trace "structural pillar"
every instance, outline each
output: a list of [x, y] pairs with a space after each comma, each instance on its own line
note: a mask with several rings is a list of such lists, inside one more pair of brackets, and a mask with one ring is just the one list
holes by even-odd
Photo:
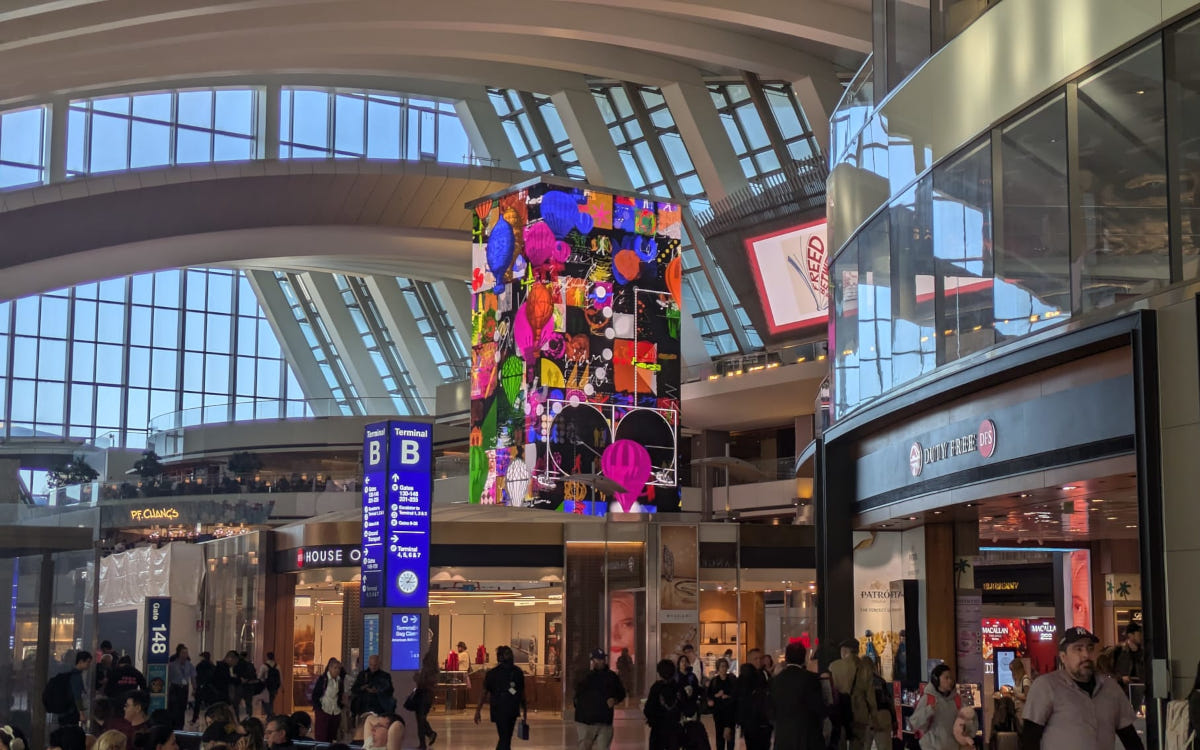
[[579, 88], [566, 89], [552, 94], [551, 99], [574, 148], [589, 183], [618, 190], [634, 190], [632, 182], [616, 148], [596, 101], [586, 82], [581, 77]]
[[263, 88], [260, 105], [260, 122], [262, 129], [262, 158], [270, 160], [276, 160], [280, 158], [280, 143], [282, 138], [281, 127], [281, 98], [282, 87], [277, 84], [269, 84]]
[[455, 101], [455, 109], [475, 153], [490, 166], [516, 170], [520, 168], [514, 151], [501, 122], [485, 90], [481, 86], [478, 96], [462, 99]]
[[707, 88], [701, 79], [694, 82], [678, 82], [669, 84], [661, 89], [677, 128], [708, 197], [714, 203], [748, 187], [748, 182]]
[[69, 96], [57, 96], [51, 99], [49, 111], [50, 121], [48, 150], [49, 154], [49, 168], [47, 178], [48, 183], [65, 182], [67, 175], [68, 131], [69, 109]]

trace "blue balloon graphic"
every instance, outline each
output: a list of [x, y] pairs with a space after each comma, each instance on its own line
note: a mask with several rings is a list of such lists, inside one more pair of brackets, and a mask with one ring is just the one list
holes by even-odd
[[489, 269], [495, 277], [495, 290], [498, 294], [504, 290], [504, 276], [513, 258], [515, 246], [514, 233], [512, 227], [502, 216], [494, 226], [486, 244], [486, 256]]
[[558, 239], [563, 239], [578, 222], [579, 213], [577, 201], [570, 195], [560, 191], [549, 191], [543, 195], [541, 205], [541, 217], [549, 227]]
[[653, 262], [659, 253], [655, 239], [643, 237], [639, 235], [636, 239], [632, 248], [641, 260], [648, 263]]

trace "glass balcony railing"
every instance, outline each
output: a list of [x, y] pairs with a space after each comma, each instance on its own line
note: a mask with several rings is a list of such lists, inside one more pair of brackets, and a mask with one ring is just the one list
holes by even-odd
[[[279, 399], [247, 398], [175, 411], [153, 417], [149, 423], [148, 431], [151, 438], [158, 433], [191, 427], [253, 421], [274, 421], [326, 417], [378, 415], [382, 417], [413, 416], [405, 411], [405, 396], [356, 398], [352, 400], [338, 399]], [[420, 399], [429, 414], [436, 408], [435, 398]]]
[[830, 167], [842, 162], [848, 149], [868, 123], [875, 106], [874, 64], [873, 57], [869, 55], [851, 80], [838, 103], [830, 120]]

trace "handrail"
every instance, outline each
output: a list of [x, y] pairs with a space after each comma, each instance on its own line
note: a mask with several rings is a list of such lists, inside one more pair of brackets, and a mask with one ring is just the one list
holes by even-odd
[[708, 209], [697, 214], [696, 219], [705, 237], [712, 237], [738, 228], [749, 222], [760, 223], [823, 205], [827, 180], [829, 175], [828, 165], [822, 156], [814, 156], [803, 160], [791, 162], [784, 169], [712, 203]]

